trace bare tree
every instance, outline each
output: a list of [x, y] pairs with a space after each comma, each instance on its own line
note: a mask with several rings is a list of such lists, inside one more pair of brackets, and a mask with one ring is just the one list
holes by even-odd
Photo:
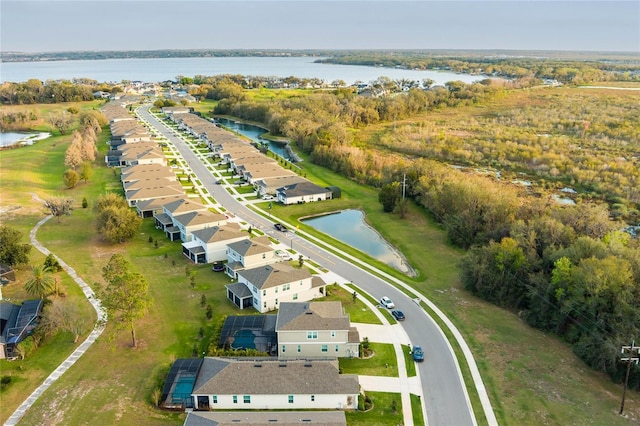
[[76, 305], [70, 302], [59, 299], [55, 299], [45, 309], [42, 320], [41, 325], [47, 334], [54, 334], [59, 331], [64, 331], [72, 333], [74, 339], [73, 342], [76, 343], [81, 335], [87, 331], [88, 320], [79, 311]]
[[59, 131], [63, 136], [68, 131], [70, 127], [73, 122], [73, 116], [66, 111], [63, 111], [59, 113], [50, 113], [47, 117], [47, 121]]
[[61, 216], [66, 215], [70, 215], [73, 208], [73, 199], [61, 197], [56, 197], [46, 200], [45, 201], [45, 206], [51, 215], [55, 216], [59, 223]]

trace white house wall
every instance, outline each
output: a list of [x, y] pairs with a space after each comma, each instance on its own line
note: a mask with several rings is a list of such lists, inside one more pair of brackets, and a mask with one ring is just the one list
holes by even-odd
[[[216, 410], [240, 410], [245, 409], [249, 410], [298, 409], [355, 409], [357, 406], [357, 394], [350, 395], [344, 394], [329, 394], [313, 395], [313, 402], [312, 395], [293, 394], [293, 403], [289, 402], [289, 395], [250, 395], [250, 403], [244, 403], [244, 394], [237, 395], [237, 403], [233, 403], [233, 395], [216, 395], [217, 402], [214, 404], [214, 395], [208, 395], [210, 408]], [[199, 394], [193, 394], [194, 402], [198, 402], [198, 396], [207, 396]]]
[[[348, 330], [306, 330], [284, 331], [280, 330], [278, 333], [278, 358], [285, 358], [326, 357], [354, 357], [359, 355], [359, 343], [348, 343]], [[317, 339], [310, 339], [306, 337], [308, 331], [317, 333]], [[326, 345], [328, 351], [322, 352], [323, 345]]]

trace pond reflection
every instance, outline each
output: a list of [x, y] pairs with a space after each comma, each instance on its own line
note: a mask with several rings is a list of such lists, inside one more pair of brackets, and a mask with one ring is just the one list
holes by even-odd
[[415, 276], [415, 272], [404, 258], [404, 256], [385, 240], [371, 227], [364, 220], [364, 213], [359, 210], [345, 210], [339, 212], [302, 220], [306, 224], [369, 255], [374, 258], [410, 276]]

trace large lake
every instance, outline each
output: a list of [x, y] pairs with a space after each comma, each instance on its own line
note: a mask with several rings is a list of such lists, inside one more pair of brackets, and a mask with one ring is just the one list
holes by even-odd
[[173, 80], [180, 75], [191, 77], [198, 75], [212, 76], [222, 74], [236, 74], [248, 76], [264, 76], [310, 78], [319, 78], [328, 83], [337, 80], [344, 80], [348, 85], [360, 81], [367, 83], [382, 77], [387, 77], [393, 80], [404, 79], [419, 81], [430, 78], [438, 85], [457, 80], [469, 83], [486, 78], [486, 76], [474, 76], [450, 72], [405, 70], [406, 69], [313, 63], [318, 57], [207, 57], [205, 58], [167, 58], [58, 61], [26, 62], [12, 62], [0, 63], [0, 82], [24, 82], [30, 79], [49, 80], [87, 78], [103, 82], [120, 82], [124, 80], [150, 82]]

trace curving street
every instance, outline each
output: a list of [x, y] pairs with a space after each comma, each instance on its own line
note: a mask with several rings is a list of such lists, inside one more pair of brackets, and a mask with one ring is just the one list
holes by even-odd
[[[206, 167], [201, 160], [174, 131], [152, 115], [148, 106], [137, 109], [139, 116], [172, 143], [208, 192], [225, 208], [243, 220], [285, 244], [329, 270], [344, 281], [338, 284], [351, 283], [377, 300], [383, 296], [389, 296], [406, 315], [406, 320], [399, 323], [412, 345], [421, 345], [425, 352], [425, 362], [417, 364], [426, 416], [429, 425], [443, 425], [460, 426], [477, 424], [461, 374], [460, 369], [452, 349], [442, 330], [416, 301], [431, 303], [426, 297], [417, 293], [404, 283], [395, 282], [415, 295], [414, 299], [389, 282], [396, 281], [390, 276], [388, 282], [363, 269], [364, 263], [344, 253], [333, 254], [321, 247], [323, 243], [300, 231], [283, 233], [274, 229], [272, 222], [245, 206], [226, 190], [224, 186], [215, 184], [217, 179]], [[471, 353], [454, 326], [449, 322], [453, 332], [463, 349], [465, 358], [469, 364], [485, 415], [490, 425], [498, 425], [485, 389]], [[285, 224], [291, 229], [295, 229], [294, 224]], [[366, 266], [370, 271], [375, 268]], [[403, 399], [403, 406], [408, 402]]]

